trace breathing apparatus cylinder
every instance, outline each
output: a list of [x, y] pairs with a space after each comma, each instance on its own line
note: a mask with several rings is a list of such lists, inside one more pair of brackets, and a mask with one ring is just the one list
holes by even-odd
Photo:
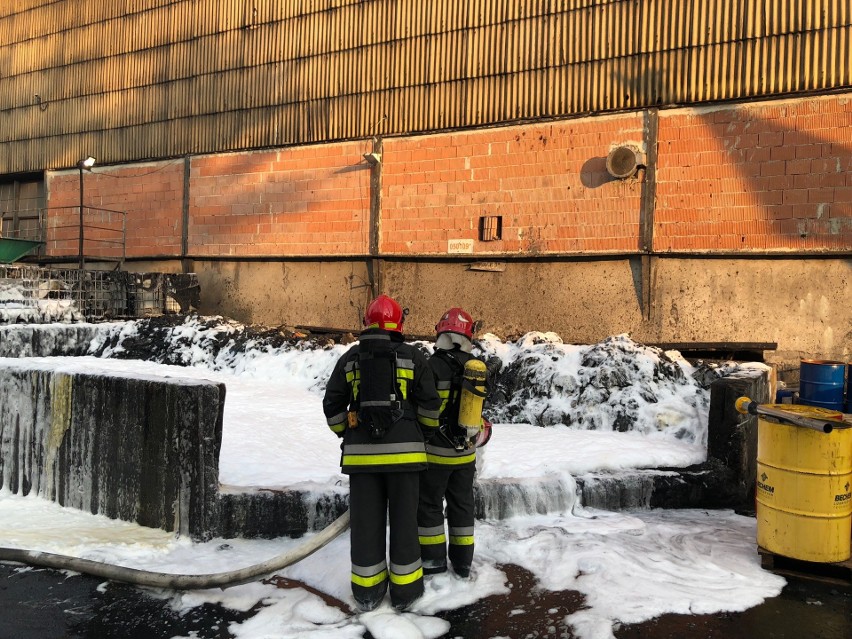
[[478, 359], [470, 359], [465, 363], [459, 409], [458, 425], [466, 431], [466, 439], [469, 441], [477, 437], [482, 427], [482, 410], [486, 392], [486, 365]]

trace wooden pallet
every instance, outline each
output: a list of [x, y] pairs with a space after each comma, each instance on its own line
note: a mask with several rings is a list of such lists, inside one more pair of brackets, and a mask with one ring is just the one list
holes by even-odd
[[781, 575], [824, 582], [839, 585], [852, 586], [852, 558], [842, 562], [825, 563], [804, 561], [791, 558], [769, 551], [761, 547], [758, 547], [762, 568]]

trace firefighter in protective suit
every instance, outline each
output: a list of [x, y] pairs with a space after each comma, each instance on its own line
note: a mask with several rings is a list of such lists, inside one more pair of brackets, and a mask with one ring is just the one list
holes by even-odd
[[[403, 611], [423, 594], [423, 575], [417, 529], [417, 510], [420, 472], [426, 468], [425, 440], [437, 430], [440, 402], [426, 356], [414, 347], [404, 342], [402, 331], [405, 314], [396, 301], [384, 294], [369, 303], [365, 313], [363, 330], [357, 343], [340, 357], [328, 382], [322, 406], [329, 427], [342, 441], [342, 473], [349, 475], [351, 586], [354, 598], [362, 612], [378, 607], [389, 588], [392, 606]], [[390, 532], [389, 563], [386, 554], [386, 529], [389, 514]]]
[[[485, 444], [490, 436], [491, 423], [477, 415], [476, 422], [478, 432], [474, 435], [467, 429], [459, 425], [459, 412], [466, 363], [471, 359], [473, 324], [471, 316], [460, 308], [451, 308], [442, 317], [436, 326], [437, 335], [434, 352], [429, 361], [435, 376], [436, 387], [442, 400], [439, 433], [427, 443], [428, 470], [421, 475], [420, 498], [418, 512], [418, 530], [424, 575], [446, 572], [448, 555], [454, 572], [463, 579], [469, 576], [474, 550], [474, 506], [473, 485], [476, 468], [476, 447]], [[444, 507], [445, 499], [448, 531], [445, 532]], [[484, 395], [484, 364], [482, 386]]]

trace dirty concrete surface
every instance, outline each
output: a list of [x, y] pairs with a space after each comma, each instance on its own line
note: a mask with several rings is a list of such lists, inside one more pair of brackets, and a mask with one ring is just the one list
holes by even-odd
[[[139, 588], [110, 582], [104, 588], [102, 579], [45, 569], [30, 569], [11, 564], [0, 564], [0, 639], [170, 639], [177, 636], [192, 636], [198, 639], [230, 639], [229, 624], [251, 617], [253, 612], [239, 612], [212, 605], [204, 605], [182, 615], [172, 611], [165, 600], [153, 598]], [[744, 612], [707, 615], [682, 615], [668, 614], [640, 624], [625, 625], [615, 629], [616, 639], [852, 639], [852, 586], [788, 577], [788, 584], [780, 595]], [[438, 615], [452, 623], [446, 638], [483, 639], [506, 637], [513, 639], [574, 638], [563, 619], [583, 606], [583, 595], [572, 591], [554, 592], [537, 590], [532, 574], [516, 566], [502, 566], [513, 589], [509, 594], [489, 597], [472, 605]]]

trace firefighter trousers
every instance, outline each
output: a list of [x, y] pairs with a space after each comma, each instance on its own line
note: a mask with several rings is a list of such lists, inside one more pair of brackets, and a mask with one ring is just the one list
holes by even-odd
[[[392, 606], [403, 610], [423, 594], [423, 579], [417, 530], [417, 505], [419, 489], [419, 470], [401, 472], [355, 473], [349, 474], [350, 488], [350, 547], [352, 590], [354, 598], [362, 610], [371, 610], [379, 604], [389, 588]], [[389, 565], [386, 556], [386, 546], [388, 515], [390, 528], [390, 542]]]
[[[426, 574], [446, 571], [448, 555], [454, 572], [463, 577], [468, 577], [474, 552], [474, 508], [473, 485], [476, 464], [471, 463], [460, 467], [446, 466], [434, 464], [422, 473], [418, 511], [418, 531], [424, 570]], [[448, 550], [444, 519], [444, 502], [445, 498], [449, 543]]]

